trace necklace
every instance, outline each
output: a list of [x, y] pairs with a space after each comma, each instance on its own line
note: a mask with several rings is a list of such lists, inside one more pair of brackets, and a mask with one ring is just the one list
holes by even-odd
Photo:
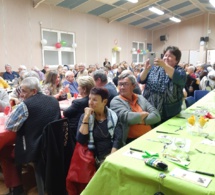
[[96, 118], [96, 122], [101, 123], [105, 121], [107, 119], [97, 120]]
[[[107, 119], [105, 119], [102, 122], [99, 122], [99, 121], [95, 120], [96, 126], [97, 126], [100, 132], [103, 135], [103, 137], [108, 138], [109, 137], [109, 132], [107, 134], [104, 133], [103, 130], [100, 128], [99, 123], [101, 124], [103, 122]], [[99, 122], [99, 123], [98, 123]]]

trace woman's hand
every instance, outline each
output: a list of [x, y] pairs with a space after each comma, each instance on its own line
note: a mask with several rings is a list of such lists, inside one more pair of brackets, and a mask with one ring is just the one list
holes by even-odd
[[149, 60], [150, 59], [147, 59], [145, 65], [145, 70], [149, 70], [148, 71], [151, 69], [152, 65], [150, 65]]
[[167, 66], [166, 65], [166, 64], [162, 59], [156, 58], [154, 62], [155, 64], [155, 65], [163, 67]]
[[69, 93], [70, 92], [69, 88], [69, 84], [68, 84], [66, 85], [65, 85], [63, 89], [64, 91], [64, 93]]
[[82, 120], [82, 123], [79, 129], [79, 132], [83, 134], [84, 135], [88, 134], [89, 132], [89, 128], [88, 130], [89, 124], [89, 118], [92, 113], [93, 115], [93, 111], [94, 112], [92, 108], [86, 107], [84, 110], [84, 116]]
[[140, 112], [141, 117], [141, 121], [140, 124], [145, 124], [144, 119], [150, 114], [148, 112], [144, 111], [142, 112]]
[[58, 95], [59, 93], [59, 97], [60, 96], [64, 94], [64, 89], [60, 89]]
[[90, 115], [94, 113], [94, 110], [92, 108], [86, 107], [84, 110], [84, 114], [85, 112], [84, 117], [85, 118], [87, 118], [88, 119]]

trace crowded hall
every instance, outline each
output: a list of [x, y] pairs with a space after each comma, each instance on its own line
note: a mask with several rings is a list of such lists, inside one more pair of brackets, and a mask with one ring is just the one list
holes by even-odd
[[0, 0], [0, 7], [0, 124], [0, 195], [152, 195], [215, 195], [215, 49], [215, 0], [56, 0]]

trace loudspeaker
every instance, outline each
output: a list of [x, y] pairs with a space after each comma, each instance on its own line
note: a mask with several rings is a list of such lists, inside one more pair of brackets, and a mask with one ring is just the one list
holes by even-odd
[[167, 39], [166, 35], [161, 35], [160, 37], [160, 41], [166, 41]]
[[205, 38], [204, 37], [200, 37], [200, 42], [203, 41], [205, 41]]
[[209, 42], [209, 37], [207, 36], [208, 37], [204, 37], [204, 41], [206, 42]]

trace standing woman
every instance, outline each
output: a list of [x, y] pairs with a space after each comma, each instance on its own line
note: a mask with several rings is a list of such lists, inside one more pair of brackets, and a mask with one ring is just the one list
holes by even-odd
[[81, 116], [84, 112], [85, 107], [88, 107], [89, 95], [91, 89], [95, 86], [94, 79], [90, 76], [84, 76], [79, 79], [78, 80], [78, 88], [79, 94], [82, 98], [77, 99], [73, 100], [72, 104], [65, 110], [64, 109], [63, 115], [68, 118], [72, 133], [75, 138], [77, 130], [79, 120]]
[[186, 79], [186, 74], [185, 70], [178, 65], [181, 58], [181, 52], [176, 46], [170, 46], [165, 49], [163, 59], [155, 59], [154, 64], [150, 64], [148, 59], [146, 62], [145, 68], [140, 74], [138, 78], [138, 82], [142, 84], [146, 84], [143, 95], [155, 108], [157, 108], [161, 116], [161, 121], [163, 122], [176, 115], [181, 112], [181, 108], [183, 96], [183, 88], [185, 87]]
[[118, 118], [115, 112], [108, 108], [106, 105], [108, 101], [108, 93], [107, 89], [103, 88], [98, 88], [94, 87], [96, 88], [91, 89], [89, 97], [89, 107], [85, 107], [84, 113], [79, 120], [77, 136], [77, 141], [81, 144], [88, 144], [88, 149], [94, 152], [96, 159], [101, 163], [106, 157], [106, 156], [114, 152], [121, 147], [122, 143], [122, 131], [120, 123], [118, 122]]

